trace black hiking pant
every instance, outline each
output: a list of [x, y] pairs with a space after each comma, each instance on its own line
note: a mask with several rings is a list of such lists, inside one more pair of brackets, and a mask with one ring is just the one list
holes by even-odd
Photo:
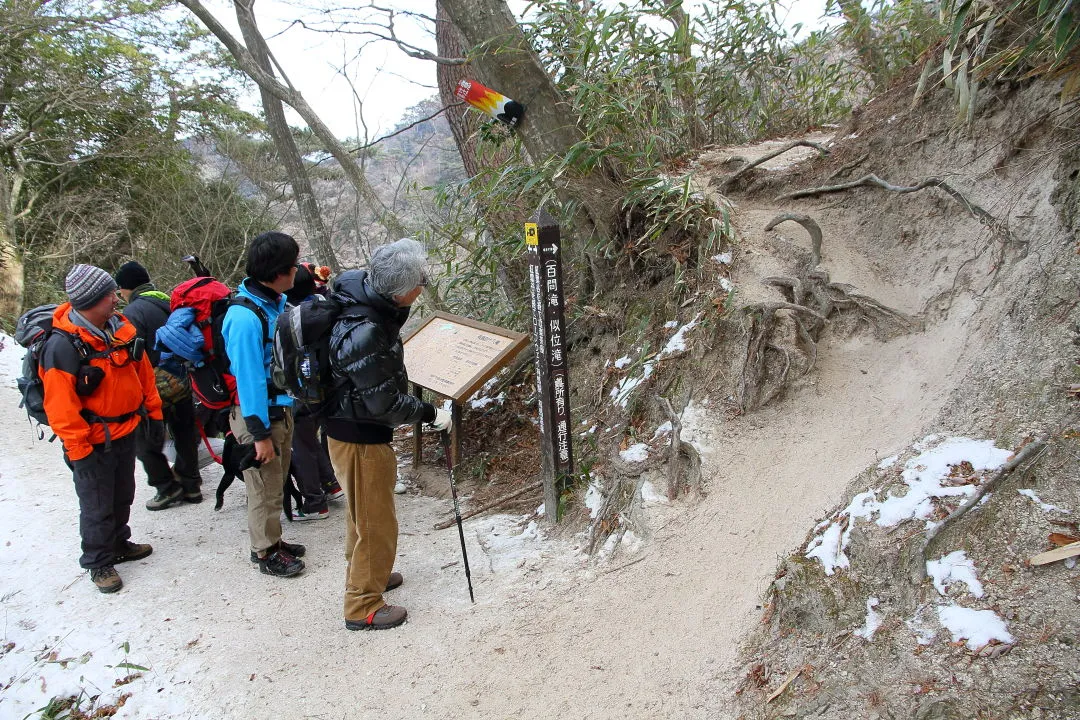
[[82, 553], [79, 565], [85, 569], [98, 568], [113, 564], [116, 551], [120, 549], [132, 535], [128, 524], [135, 493], [135, 454], [136, 436], [141, 434], [141, 425], [123, 438], [111, 440], [110, 450], [105, 451], [105, 443], [93, 446], [92, 461], [76, 463], [73, 469], [73, 477], [80, 508], [79, 523]]
[[303, 511], [307, 514], [321, 512], [329, 507], [324, 487], [337, 481], [325, 446], [318, 438], [319, 423], [314, 415], [300, 411], [294, 414], [294, 428], [292, 450], [292, 469], [298, 489], [303, 497]]
[[171, 469], [162, 448], [152, 446], [147, 442], [146, 435], [141, 426], [136, 432], [136, 455], [143, 466], [151, 486], [160, 491], [179, 483], [185, 492], [194, 492], [200, 490], [202, 481], [198, 463], [198, 443], [200, 439], [195, 422], [194, 406], [190, 398], [186, 398], [173, 405], [162, 409], [164, 420], [173, 438], [176, 455], [174, 465]]

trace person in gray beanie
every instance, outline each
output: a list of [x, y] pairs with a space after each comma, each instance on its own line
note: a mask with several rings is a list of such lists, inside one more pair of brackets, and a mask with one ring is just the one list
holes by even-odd
[[145, 267], [136, 261], [128, 261], [118, 269], [115, 276], [119, 294], [127, 303], [122, 314], [134, 325], [137, 335], [144, 340], [147, 353], [154, 368], [165, 421], [174, 440], [175, 462], [171, 469], [161, 444], [153, 445], [145, 434], [137, 435], [136, 454], [156, 495], [146, 502], [147, 509], [154, 511], [165, 509], [183, 503], [198, 503], [202, 500], [198, 453], [199, 437], [195, 422], [195, 412], [189, 386], [181, 379], [160, 364], [160, 353], [156, 345], [156, 334], [166, 323], [170, 315], [170, 297], [155, 288]]
[[113, 278], [104, 270], [95, 266], [84, 264], [77, 264], [70, 270], [65, 279], [65, 291], [68, 296], [72, 308], [76, 310], [84, 310], [94, 306], [105, 297], [114, 293], [117, 289], [117, 285]]
[[71, 468], [80, 509], [79, 524], [82, 552], [79, 565], [88, 570], [95, 586], [104, 594], [119, 591], [123, 584], [113, 565], [139, 559], [152, 554], [151, 545], [130, 542], [129, 511], [135, 495], [135, 435], [143, 432], [162, 438], [165, 430], [153, 370], [131, 323], [117, 313], [116, 283], [107, 272], [93, 265], [75, 265], [64, 280], [69, 302], [59, 305], [53, 315], [53, 330], [45, 342], [38, 368], [44, 387], [44, 408], [52, 431], [61, 439], [66, 463]]

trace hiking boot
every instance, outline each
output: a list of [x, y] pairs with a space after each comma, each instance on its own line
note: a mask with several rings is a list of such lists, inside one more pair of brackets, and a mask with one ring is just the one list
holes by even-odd
[[158, 489], [157, 494], [151, 499], [146, 502], [146, 509], [153, 511], [162, 510], [178, 504], [182, 502], [184, 491], [179, 485], [173, 485], [165, 488]]
[[262, 573], [278, 577], [290, 577], [300, 574], [305, 568], [304, 562], [282, 549], [278, 549], [257, 560], [259, 568]]
[[345, 619], [345, 627], [350, 630], [376, 630], [393, 628], [405, 622], [407, 615], [405, 608], [399, 606], [385, 605], [362, 620], [356, 621]]
[[329, 512], [327, 508], [320, 511], [307, 513], [301, 510], [296, 511], [294, 514], [294, 521], [299, 521], [304, 522], [325, 519], [329, 518]]
[[[280, 539], [279, 542], [268, 548], [267, 553], [269, 554], [278, 549], [282, 549], [289, 554], [296, 558], [300, 558], [304, 556], [306, 552], [305, 546], [301, 544], [294, 544], [288, 543]], [[257, 563], [259, 559], [256, 551], [251, 551], [250, 558], [252, 563]]]
[[335, 482], [327, 485], [324, 489], [327, 499], [335, 501], [340, 500], [345, 498], [345, 494], [339, 483]]
[[403, 583], [403, 577], [401, 573], [396, 572], [392, 572], [389, 577], [386, 587], [386, 591], [392, 590], [402, 585]]
[[201, 489], [197, 488], [192, 490], [185, 490], [182, 497], [183, 501], [190, 504], [197, 504], [203, 502], [203, 497]]
[[125, 541], [115, 552], [114, 557], [114, 563], [130, 562], [144, 558], [152, 554], [153, 550], [152, 546], [148, 544], [142, 544]]
[[119, 591], [123, 585], [121, 578], [115, 569], [111, 564], [100, 568], [94, 568], [90, 570], [90, 575], [91, 579], [101, 593], [113, 593]]

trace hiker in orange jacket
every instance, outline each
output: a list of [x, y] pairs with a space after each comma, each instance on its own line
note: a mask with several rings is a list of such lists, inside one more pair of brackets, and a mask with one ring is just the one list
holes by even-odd
[[153, 369], [132, 324], [115, 312], [118, 302], [115, 282], [110, 274], [95, 266], [80, 264], [73, 267], [64, 280], [69, 302], [58, 306], [53, 316], [53, 329], [43, 349], [39, 369], [44, 386], [44, 406], [50, 426], [63, 443], [66, 461], [71, 466], [80, 506], [81, 566], [89, 570], [92, 580], [101, 592], [114, 592], [123, 586], [113, 564], [143, 558], [152, 553], [151, 545], [132, 543], [128, 522], [135, 491], [135, 432], [145, 432], [150, 443], [162, 444], [164, 437], [161, 403], [156, 387]]

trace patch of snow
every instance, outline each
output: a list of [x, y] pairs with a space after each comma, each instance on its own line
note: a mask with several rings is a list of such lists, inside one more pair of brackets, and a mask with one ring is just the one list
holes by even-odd
[[942, 596], [947, 594], [948, 586], [954, 582], [963, 582], [974, 597], [981, 598], [984, 594], [983, 586], [978, 579], [973, 562], [968, 558], [964, 550], [957, 550], [936, 560], [927, 561], [926, 566], [927, 575], [933, 580], [934, 586]]
[[0, 386], [17, 388], [16, 379], [22, 375], [22, 364], [26, 351], [15, 342], [14, 338], [0, 331]]
[[861, 637], [869, 642], [882, 624], [881, 615], [874, 609], [879, 605], [879, 601], [877, 597], [869, 597], [866, 602], [866, 617], [862, 627], [853, 631], [854, 635]]
[[653, 483], [649, 481], [643, 481], [641, 489], [641, 493], [642, 501], [645, 506], [664, 505], [669, 504], [669, 500], [665, 494], [659, 492]]
[[1013, 635], [1008, 632], [1006, 624], [997, 614], [990, 610], [976, 610], [951, 604], [938, 607], [938, 617], [943, 627], [950, 631], [954, 642], [964, 640], [970, 650], [977, 650], [993, 640], [1008, 644], [1015, 642]]
[[598, 553], [599, 557], [610, 558], [619, 549], [623, 554], [632, 555], [638, 553], [641, 549], [643, 545], [642, 540], [632, 530], [627, 530], [621, 534], [617, 533], [610, 535]]
[[896, 464], [899, 459], [899, 455], [893, 455], [882, 460], [876, 467], [880, 470], [884, 470], [889, 468]]
[[498, 515], [477, 524], [476, 535], [485, 552], [492, 571], [497, 572], [510, 570], [521, 566], [524, 561], [530, 558], [538, 557], [542, 548], [543, 535], [536, 521], [530, 521], [522, 530], [520, 518], [516, 516]]
[[722, 277], [718, 279], [718, 283], [722, 289], [726, 292], [730, 293], [735, 287], [733, 283], [727, 278]]
[[681, 351], [686, 349], [685, 334], [695, 327], [701, 315], [700, 313], [689, 322], [681, 327], [672, 337], [661, 352], [661, 356]]
[[673, 428], [671, 421], [665, 421], [664, 423], [657, 427], [651, 440], [655, 440], [663, 436], [671, 433]]
[[906, 463], [902, 475], [908, 491], [903, 495], [889, 495], [885, 500], [877, 501], [878, 490], [870, 490], [855, 496], [847, 508], [837, 513], [830, 525], [811, 540], [807, 547], [806, 557], [820, 560], [826, 573], [830, 575], [838, 568], [847, 568], [849, 564], [845, 552], [855, 521], [860, 518], [869, 518], [877, 514], [876, 523], [882, 527], [892, 527], [905, 520], [918, 518], [927, 520], [932, 510], [932, 499], [936, 497], [958, 496], [965, 499], [977, 491], [975, 486], [967, 485], [959, 487], [943, 486], [942, 482], [949, 474], [949, 467], [966, 460], [978, 471], [992, 470], [1000, 466], [1011, 455], [1009, 451], [997, 448], [989, 440], [979, 441], [963, 438], [948, 438], [931, 447], [939, 436], [931, 435], [912, 446], [921, 453]]
[[501, 404], [506, 398], [506, 393], [504, 392], [495, 397], [481, 397], [475, 398], [469, 401], [470, 408], [475, 409], [482, 409], [492, 404]]
[[713, 256], [712, 259], [722, 264], [727, 265], [731, 265], [733, 261], [733, 253], [730, 251], [729, 251]]
[[976, 471], [992, 470], [1001, 466], [1012, 453], [1007, 450], [996, 448], [990, 440], [978, 441], [960, 437], [946, 439], [935, 447], [924, 451], [918, 456], [908, 461], [902, 474], [903, 479], [908, 488], [903, 496], [890, 495], [880, 506], [877, 524], [882, 527], [892, 527], [907, 519], [916, 518], [928, 519], [931, 511], [931, 498], [937, 497], [960, 496], [965, 500], [976, 492], [976, 486], [944, 487], [940, 482], [949, 475], [949, 467], [968, 460]]
[[618, 369], [622, 369], [626, 367], [630, 364], [631, 360], [630, 356], [624, 356], [614, 361], [614, 367]]
[[627, 462], [642, 462], [648, 458], [649, 454], [649, 446], [644, 443], [637, 443], [624, 450], [620, 451], [620, 458]]
[[1052, 504], [1045, 503], [1037, 496], [1033, 490], [1029, 489], [1018, 489], [1018, 493], [1029, 498], [1043, 510], [1047, 512], [1060, 512], [1066, 514], [1070, 514], [1070, 511]]
[[678, 326], [678, 320], [672, 320], [667, 322], [662, 326], [666, 329], [674, 328]]
[[603, 498], [600, 488], [594, 481], [587, 489], [583, 503], [590, 512], [590, 520], [595, 518], [602, 504]]
[[624, 378], [620, 382], [609, 394], [613, 399], [613, 402], [625, 408], [627, 406], [630, 396], [636, 388], [640, 384], [652, 375], [654, 366], [652, 362], [647, 362], [642, 366], [643, 373], [641, 378], [629, 377]]

